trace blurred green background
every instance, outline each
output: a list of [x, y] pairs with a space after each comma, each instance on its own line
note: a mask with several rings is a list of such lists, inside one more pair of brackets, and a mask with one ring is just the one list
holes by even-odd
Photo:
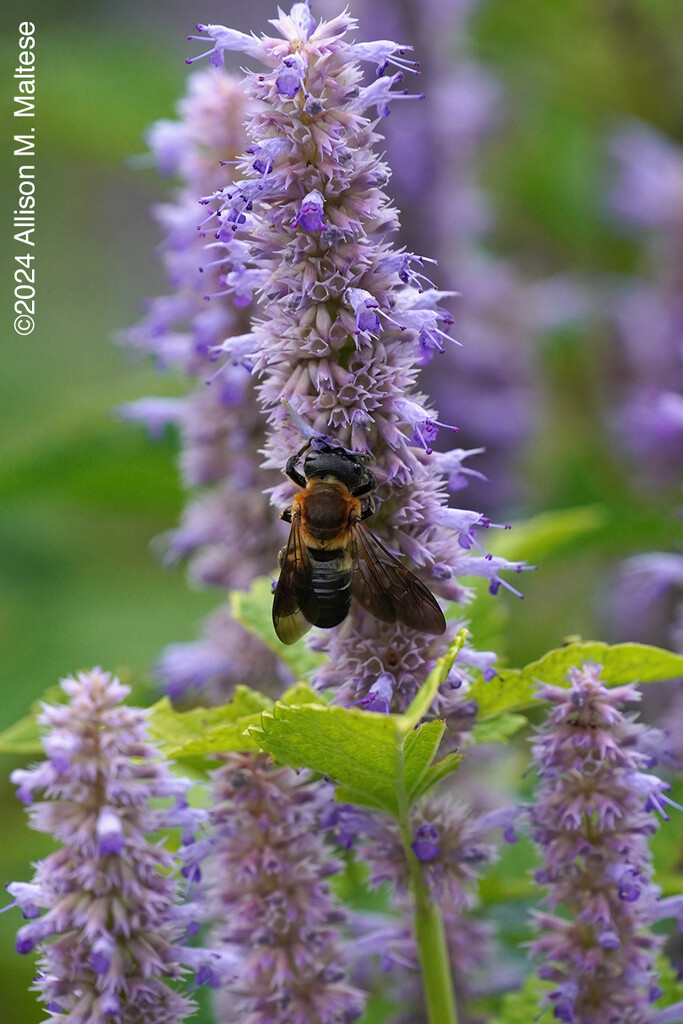
[[[0, 729], [14, 722], [59, 677], [99, 663], [144, 687], [150, 665], [166, 643], [194, 638], [199, 620], [219, 603], [219, 595], [189, 590], [181, 571], [162, 570], [150, 550], [150, 539], [176, 524], [182, 504], [171, 439], [152, 445], [140, 430], [118, 422], [113, 411], [119, 403], [149, 394], [172, 393], [180, 387], [114, 344], [114, 333], [137, 321], [144, 298], [167, 290], [153, 251], [160, 238], [147, 209], [166, 195], [169, 186], [129, 160], [144, 149], [140, 136], [151, 120], [171, 116], [187, 75], [183, 59], [198, 48], [184, 39], [198, 20], [261, 30], [276, 10], [269, 2], [165, 2], [11, 3], [0, 14], [2, 68], [2, 266], [0, 282], [4, 340], [0, 378]], [[622, 114], [636, 114], [680, 140], [683, 135], [683, 3], [675, 0], [483, 0], [473, 27], [472, 51], [504, 82], [507, 122], [489, 147], [482, 173], [499, 220], [498, 251], [523, 257], [539, 274], [570, 270], [590, 275], [630, 270], [636, 259], [635, 246], [615, 236], [602, 210], [606, 184], [602, 147], [606, 129]], [[532, 497], [526, 514], [599, 502], [606, 509], [598, 529], [554, 553], [537, 573], [524, 576], [525, 602], [504, 597], [510, 663], [521, 665], [573, 633], [597, 635], [596, 604], [606, 567], [626, 553], [673, 547], [680, 531], [670, 511], [671, 495], [640, 494], [599, 428], [607, 341], [593, 332], [554, 335], [540, 356], [546, 421], [526, 457]], [[17, 160], [12, 154], [12, 72], [18, 52], [18, 23], [35, 21], [37, 45], [37, 328], [27, 339], [12, 333], [12, 272], [11, 213], [16, 202]], [[0, 789], [3, 835], [0, 876], [4, 882], [30, 877], [28, 862], [48, 850], [48, 841], [30, 832], [6, 775], [22, 761], [3, 756]], [[1, 988], [15, 1024], [38, 1020], [40, 1012], [28, 989], [34, 964], [12, 953], [18, 913], [0, 917]]]

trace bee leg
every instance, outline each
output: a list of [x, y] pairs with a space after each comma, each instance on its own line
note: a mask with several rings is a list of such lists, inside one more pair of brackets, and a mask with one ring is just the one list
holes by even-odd
[[311, 445], [309, 440], [299, 451], [288, 459], [285, 468], [285, 472], [288, 477], [301, 488], [305, 488], [307, 484], [305, 477], [295, 468], [302, 455]]
[[377, 488], [377, 480], [374, 473], [370, 470], [366, 469], [365, 474], [367, 482], [357, 487], [351, 492], [354, 497], [359, 497], [369, 493]]
[[282, 569], [286, 554], [286, 547], [284, 547], [279, 550], [278, 555], [278, 569]]
[[365, 520], [374, 514], [376, 510], [374, 503], [372, 499], [368, 499], [363, 504], [361, 508], [361, 520]]
[[292, 511], [290, 506], [282, 511], [279, 518], [289, 523], [293, 522], [292, 521]]

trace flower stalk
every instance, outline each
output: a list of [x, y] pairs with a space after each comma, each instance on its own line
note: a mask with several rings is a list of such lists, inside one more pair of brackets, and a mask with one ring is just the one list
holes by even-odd
[[423, 873], [421, 863], [412, 848], [413, 836], [407, 797], [403, 788], [404, 799], [400, 801], [399, 820], [401, 838], [412, 885], [414, 900], [414, 928], [429, 1024], [457, 1024], [457, 1015], [450, 959], [442, 914], [439, 905], [431, 895]]

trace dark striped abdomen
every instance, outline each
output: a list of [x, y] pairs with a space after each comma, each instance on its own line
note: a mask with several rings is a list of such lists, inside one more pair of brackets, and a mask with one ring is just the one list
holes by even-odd
[[330, 628], [344, 620], [350, 608], [352, 571], [349, 558], [341, 550], [331, 551], [309, 548], [308, 552], [312, 574], [311, 585], [318, 604], [318, 613], [313, 624], [323, 628]]

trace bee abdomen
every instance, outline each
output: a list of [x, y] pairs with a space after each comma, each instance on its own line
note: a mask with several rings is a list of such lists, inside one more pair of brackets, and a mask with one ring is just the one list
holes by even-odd
[[312, 588], [319, 606], [319, 611], [314, 625], [324, 628], [330, 628], [343, 621], [349, 610], [351, 599], [351, 586], [352, 572], [345, 558], [339, 557], [320, 559], [315, 556], [319, 553], [309, 549], [310, 562], [312, 573]]

